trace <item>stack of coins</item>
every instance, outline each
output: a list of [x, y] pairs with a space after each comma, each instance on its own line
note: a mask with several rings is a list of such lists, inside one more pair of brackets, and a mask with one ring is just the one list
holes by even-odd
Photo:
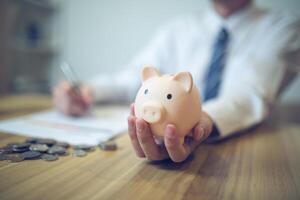
[[[24, 160], [35, 160], [39, 159], [47, 161], [53, 161], [58, 160], [60, 156], [65, 156], [69, 155], [69, 150], [71, 146], [67, 143], [63, 142], [59, 142], [52, 139], [30, 138], [25, 141], [21, 143], [10, 143], [3, 147], [0, 147], [0, 161], [7, 160], [10, 162], [20, 162]], [[85, 145], [72, 145], [73, 150], [72, 155], [74, 157], [82, 157], [86, 156], [90, 152], [95, 151], [95, 146]], [[116, 150], [117, 148], [116, 144], [110, 140], [109, 142], [100, 144], [99, 147], [104, 150]]]
[[7, 160], [11, 162], [19, 162], [25, 160], [33, 160], [40, 159], [48, 161], [52, 161], [56, 160], [60, 157], [58, 156], [66, 155], [68, 150], [65, 147], [57, 146], [56, 147], [57, 141], [50, 139], [30, 138], [28, 139], [22, 143], [12, 143], [8, 144], [4, 147], [0, 147], [0, 160]]

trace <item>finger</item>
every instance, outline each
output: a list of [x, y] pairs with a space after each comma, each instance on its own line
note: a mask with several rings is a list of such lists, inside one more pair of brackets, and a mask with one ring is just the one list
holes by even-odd
[[193, 134], [193, 137], [195, 141], [199, 143], [203, 141], [208, 138], [208, 137], [210, 133], [212, 131], [207, 128], [203, 128], [206, 127], [202, 124], [204, 123], [199, 122], [195, 127]]
[[93, 101], [93, 96], [91, 88], [87, 86], [82, 86], [80, 90], [82, 95], [83, 99], [87, 105], [91, 105]]
[[198, 123], [195, 127], [192, 133], [192, 136], [195, 141], [199, 141], [199, 142], [204, 140], [205, 138], [205, 131], [203, 127], [202, 127], [200, 123]]
[[84, 98], [83, 94], [74, 88], [74, 87], [69, 90], [68, 89], [67, 95], [69, 99], [71, 102], [71, 104], [76, 104], [84, 108], [86, 108], [88, 105]]
[[59, 110], [65, 114], [70, 115], [79, 115], [83, 113], [84, 112], [84, 108], [73, 95], [70, 86], [67, 82], [63, 82], [58, 85], [60, 86], [55, 87], [53, 91], [53, 101], [56, 106]]
[[78, 104], [71, 104], [70, 108], [69, 109], [69, 114], [74, 116], [78, 116], [82, 115], [85, 111], [86, 110], [82, 105]]
[[137, 137], [141, 147], [142, 148], [144, 153], [149, 160], [161, 160], [166, 158], [167, 157], [167, 153], [164, 151], [162, 151], [162, 148], [155, 143], [152, 133], [149, 126], [148, 125], [145, 121], [141, 119], [137, 119], [136, 122]]
[[56, 87], [53, 91], [54, 98], [53, 96], [54, 103], [55, 105], [58, 109], [59, 110], [65, 114], [69, 114], [69, 100], [64, 91], [61, 87]]
[[133, 147], [135, 152], [138, 157], [145, 157], [145, 155], [141, 147], [137, 138], [135, 122], [136, 121], [135, 117], [131, 116], [129, 116], [128, 119], [128, 133]]
[[205, 131], [201, 125], [201, 123], [199, 123], [193, 128], [192, 132], [192, 136], [186, 137], [185, 140], [184, 145], [183, 145], [187, 152], [192, 152], [200, 143], [206, 139], [208, 135]]
[[81, 106], [83, 105], [79, 103], [74, 100], [69, 99], [67, 96], [65, 96], [61, 98], [57, 104], [58, 104], [57, 106], [61, 112], [62, 111], [65, 114], [69, 115], [76, 116], [82, 115], [85, 111], [86, 110], [84, 106]]
[[133, 102], [130, 106], [130, 114], [133, 116], [135, 116], [134, 104]]
[[73, 96], [68, 100], [70, 100], [70, 104], [74, 107], [79, 107], [84, 110], [86, 110], [87, 109], [89, 105], [85, 101], [83, 97], [77, 94]]
[[59, 85], [58, 87], [65, 91], [69, 91], [71, 88], [71, 84], [70, 86], [69, 82], [65, 81], [62, 81]]
[[190, 153], [191, 151], [188, 145], [185, 147], [181, 142], [179, 137], [176, 133], [176, 129], [174, 125], [169, 125], [171, 124], [167, 125], [165, 132], [165, 145], [168, 153], [171, 159], [175, 162], [181, 162], [185, 160]]
[[86, 101], [85, 103], [84, 97], [80, 94], [77, 93], [74, 88], [72, 89], [70, 89], [66, 94], [64, 98], [66, 102], [67, 112], [72, 115], [82, 115], [88, 108], [89, 106]]
[[84, 93], [86, 93], [84, 89], [82, 93], [81, 92], [78, 94], [77, 90], [66, 81], [63, 81], [63, 83], [62, 81], [58, 87], [58, 92], [59, 92], [58, 96], [60, 96], [66, 100], [69, 101], [74, 104], [74, 103], [78, 104], [82, 104], [82, 106], [85, 106], [86, 102], [85, 104], [84, 96], [82, 96], [87, 94], [83, 94]]
[[198, 125], [202, 127], [204, 131], [204, 135], [205, 133], [204, 137], [208, 137], [212, 130], [213, 126], [213, 122], [211, 118], [206, 112], [202, 112], [200, 120], [198, 124]]

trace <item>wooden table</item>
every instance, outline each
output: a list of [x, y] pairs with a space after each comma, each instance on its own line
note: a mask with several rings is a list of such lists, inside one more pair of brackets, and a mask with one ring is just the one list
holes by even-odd
[[[169, 161], [151, 163], [136, 157], [131, 147], [126, 133], [116, 140], [120, 150], [113, 152], [105, 152], [98, 149], [82, 158], [62, 157], [56, 162], [48, 162], [40, 160], [26, 161], [19, 163], [10, 163], [6, 161], [0, 161], [0, 199], [36, 199], [40, 200], [53, 199], [147, 199], [155, 200], [192, 199], [228, 199], [233, 200], [256, 199], [282, 199], [300, 199], [300, 125], [295, 123], [277, 123], [277, 125], [269, 126], [263, 126], [251, 133], [214, 145], [201, 145], [190, 159], [180, 164], [175, 164]], [[22, 97], [1, 97], [0, 102], [1, 119], [16, 116], [51, 107], [51, 102], [48, 97], [32, 96]], [[0, 147], [11, 142], [23, 141], [24, 137], [16, 136], [3, 133], [0, 136]]]

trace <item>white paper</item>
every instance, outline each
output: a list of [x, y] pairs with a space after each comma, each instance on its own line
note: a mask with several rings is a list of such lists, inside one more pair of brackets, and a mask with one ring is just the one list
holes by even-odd
[[102, 107], [93, 111], [86, 115], [81, 117], [70, 117], [62, 114], [54, 110], [47, 111], [8, 120], [0, 121], [0, 131], [7, 133], [11, 133], [21, 135], [32, 137], [47, 138], [55, 139], [55, 140], [67, 142], [74, 145], [79, 144], [97, 145], [114, 137], [125, 131], [127, 127], [127, 123], [126, 119], [129, 113], [128, 107]]

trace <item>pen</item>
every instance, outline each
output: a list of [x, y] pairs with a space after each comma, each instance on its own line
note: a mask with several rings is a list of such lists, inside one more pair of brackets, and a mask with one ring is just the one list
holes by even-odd
[[62, 62], [60, 66], [60, 68], [66, 79], [70, 84], [72, 88], [75, 91], [76, 95], [81, 96], [81, 92], [79, 86], [80, 86], [80, 82], [75, 73], [71, 67], [67, 62]]
[[[67, 62], [62, 62], [60, 66], [60, 68], [66, 79], [69, 83], [74, 91], [76, 96], [81, 98], [82, 96], [80, 89], [80, 86], [81, 84], [74, 71], [71, 67]], [[90, 108], [89, 108], [86, 113], [91, 114]], [[86, 104], [83, 101], [84, 105]]]

